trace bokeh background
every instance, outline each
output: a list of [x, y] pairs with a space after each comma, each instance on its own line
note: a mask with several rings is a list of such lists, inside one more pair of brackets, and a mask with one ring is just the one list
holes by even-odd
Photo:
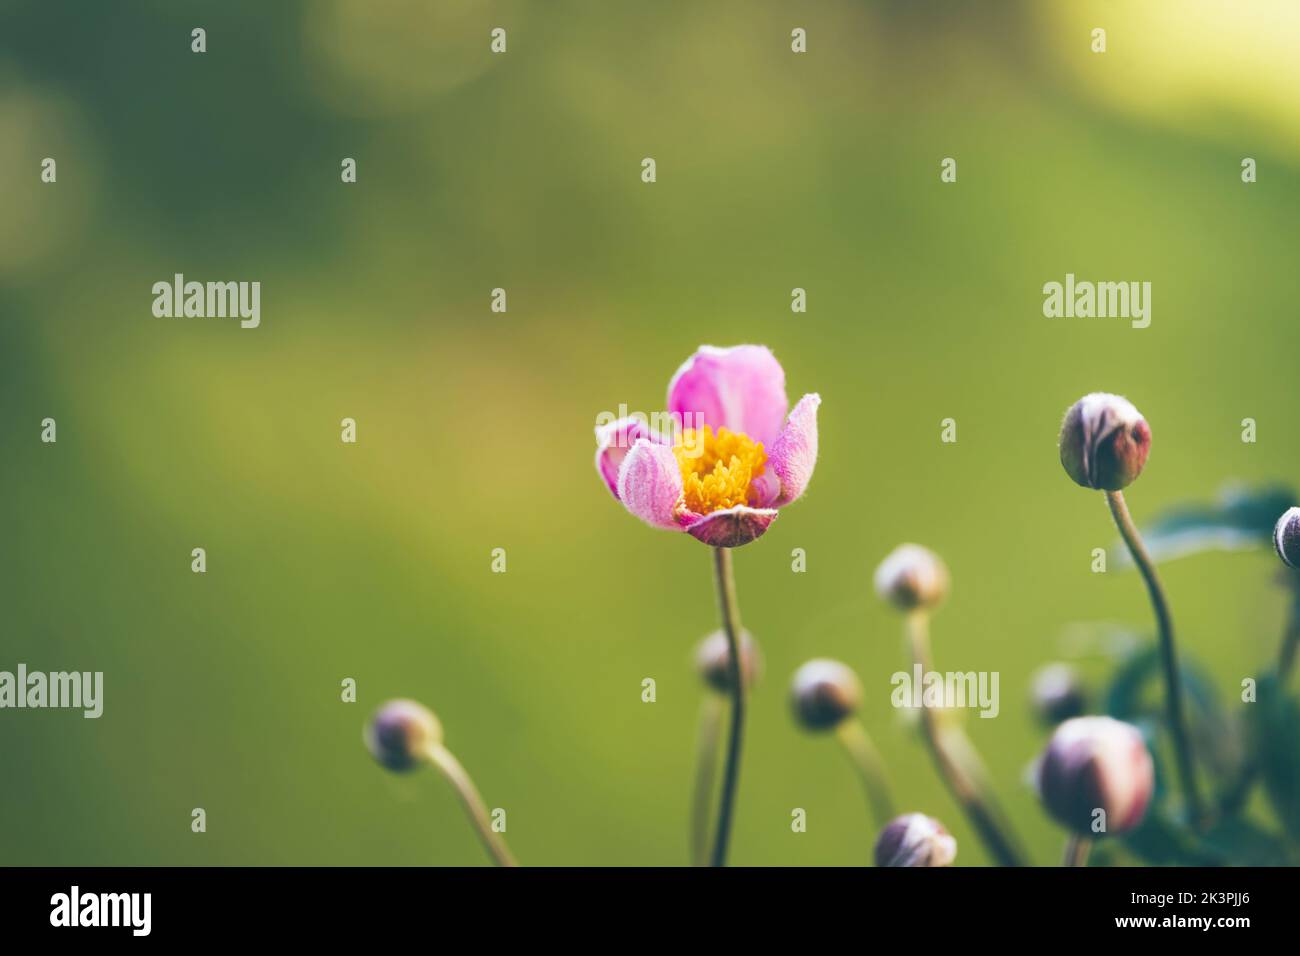
[[[864, 678], [864, 720], [886, 758], [901, 806], [938, 815], [959, 837], [959, 865], [988, 861], [887, 695], [904, 658], [898, 619], [870, 591], [875, 563], [905, 539], [934, 547], [952, 567], [954, 593], [934, 624], [939, 669], [1000, 671], [1001, 716], [965, 721], [1035, 862], [1057, 862], [1062, 842], [1024, 780], [1044, 737], [1025, 700], [1033, 670], [1078, 649], [1081, 621], [1149, 632], [1151, 610], [1133, 572], [1090, 573], [1091, 549], [1116, 541], [1102, 500], [1072, 485], [1056, 460], [1057, 424], [1071, 401], [1098, 388], [1130, 396], [1154, 426], [1152, 460], [1128, 499], [1139, 522], [1179, 500], [1211, 498], [1226, 481], [1297, 481], [1295, 212], [1300, 202], [1300, 7], [1278, 2], [1005, 3], [727, 2], [0, 2], [0, 669], [104, 670], [105, 715], [96, 722], [67, 711], [0, 711], [0, 862], [11, 864], [479, 864], [486, 861], [450, 790], [430, 772], [399, 778], [378, 769], [360, 743], [365, 718], [386, 697], [413, 696], [434, 707], [524, 864], [682, 865], [700, 690], [690, 652], [717, 623], [708, 551], [688, 537], [653, 532], [624, 513], [594, 476], [592, 427], [600, 410], [661, 410], [669, 375], [699, 344], [767, 343], [784, 363], [791, 393], [821, 392], [821, 458], [809, 494], [735, 559], [743, 617], [766, 653], [766, 678], [754, 695], [732, 855], [735, 864], [862, 865], [874, 838], [855, 773], [831, 740], [801, 734], [787, 713], [788, 676], [810, 656], [840, 657]], [[1286, 603], [1264, 551], [1190, 556], [1163, 567], [1181, 638], [1229, 697], [1274, 654]], [[1041, 286], [1065, 276], [1153, 282], [1153, 324], [1043, 318]], [[262, 328], [222, 320], [153, 318], [151, 284], [180, 272], [193, 279], [262, 281]], [[507, 28], [508, 54], [489, 53], [489, 30]], [[489, 291], [507, 288], [509, 313], [489, 312]], [[38, 441], [43, 417], [58, 419], [57, 445]], [[358, 444], [339, 442], [341, 418], [358, 420]], [[958, 159], [958, 183], [938, 182], [944, 156]], [[340, 183], [341, 158], [357, 158], [359, 182]], [[790, 53], [791, 28], [807, 29], [809, 53]], [[58, 184], [39, 182], [43, 157], [57, 158]], [[207, 548], [208, 573], [190, 573], [190, 550]], [[191, 808], [206, 808], [208, 833], [190, 833]], [[808, 313], [791, 314], [793, 287], [808, 289]], [[808, 810], [808, 832], [791, 833], [791, 807]], [[207, 29], [208, 53], [189, 52], [194, 26]], [[1258, 443], [1240, 441], [1242, 418], [1258, 419]], [[340, 702], [342, 678], [358, 681], [359, 702]], [[1245, 156], [1258, 160], [1259, 183], [1241, 183]], [[658, 183], [640, 182], [644, 156], [658, 161]], [[507, 549], [508, 573], [489, 572], [495, 547]], [[1108, 53], [1089, 50], [1096, 26], [1108, 29]], [[957, 444], [939, 442], [945, 417], [958, 421]], [[657, 703], [641, 703], [642, 678], [658, 681]], [[808, 552], [807, 573], [790, 572], [794, 547]], [[1085, 657], [1084, 671], [1099, 679], [1111, 665]]]

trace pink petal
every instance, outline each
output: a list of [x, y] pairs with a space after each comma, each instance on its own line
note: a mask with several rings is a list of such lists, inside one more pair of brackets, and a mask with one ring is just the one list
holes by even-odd
[[629, 512], [653, 526], [666, 529], [683, 530], [678, 518], [682, 503], [683, 485], [679, 463], [670, 447], [640, 438], [626, 455], [619, 470], [617, 490], [618, 496]]
[[697, 427], [697, 415], [703, 420], [698, 423], [743, 433], [767, 446], [777, 437], [789, 407], [785, 390], [784, 371], [770, 350], [764, 346], [746, 345], [724, 348], [704, 345], [679, 368], [669, 385], [668, 411], [683, 416], [683, 427]]
[[775, 505], [779, 507], [790, 503], [801, 496], [812, 477], [818, 454], [817, 410], [821, 402], [819, 394], [811, 393], [802, 397], [791, 413], [787, 422], [770, 448], [767, 467], [780, 478], [781, 489]]
[[752, 479], [749, 488], [749, 503], [752, 507], [763, 508], [775, 507], [781, 492], [782, 484], [780, 478], [769, 466], [762, 474]]
[[698, 540], [713, 547], [735, 548], [754, 541], [763, 534], [779, 514], [775, 509], [756, 509], [741, 505], [726, 509], [718, 510], [700, 518], [686, 527], [687, 531]]
[[618, 498], [618, 476], [621, 464], [637, 439], [644, 438], [657, 443], [666, 444], [667, 440], [647, 427], [646, 423], [633, 415], [596, 427], [595, 431], [598, 444], [595, 461], [596, 468], [614, 497]]

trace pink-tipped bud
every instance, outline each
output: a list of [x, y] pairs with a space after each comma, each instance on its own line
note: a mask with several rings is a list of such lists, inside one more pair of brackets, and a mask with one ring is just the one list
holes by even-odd
[[1300, 569], [1300, 507], [1292, 507], [1280, 517], [1275, 527], [1274, 536], [1275, 549], [1285, 564], [1292, 568]]
[[1079, 400], [1067, 412], [1061, 429], [1059, 445], [1060, 459], [1067, 473], [1079, 485], [1096, 490], [1118, 491], [1132, 483], [1143, 471], [1150, 449], [1151, 431], [1145, 419], [1129, 401], [1119, 396], [1106, 393], [1092, 393]]
[[946, 566], [938, 556], [923, 546], [903, 543], [888, 555], [875, 571], [874, 584], [879, 596], [901, 610], [934, 609], [946, 598], [951, 580]]
[[365, 743], [377, 761], [389, 769], [396, 771], [408, 771], [420, 765], [431, 748], [442, 743], [443, 735], [441, 724], [431, 711], [414, 700], [398, 699], [386, 702], [375, 714], [364, 735]]
[[1093, 836], [1124, 833], [1137, 827], [1144, 817], [1154, 789], [1153, 763], [1143, 737], [1136, 727], [1109, 717], [1089, 716], [1070, 719], [1061, 724], [1054, 733], [1040, 762], [1038, 780], [1040, 795], [1045, 807], [1056, 821], [1075, 833]]
[[1056, 725], [1065, 720], [1082, 715], [1087, 708], [1087, 694], [1078, 673], [1074, 667], [1063, 663], [1053, 663], [1042, 668], [1032, 677], [1031, 696], [1035, 714], [1047, 725]]
[[[731, 687], [729, 641], [725, 632], [720, 630], [712, 633], [700, 642], [696, 655], [696, 667], [702, 678], [709, 687], [721, 693], [730, 693]], [[756, 642], [747, 631], [742, 631], [739, 637], [741, 673], [746, 688], [751, 688], [757, 683], [762, 671], [762, 657]]]
[[815, 659], [807, 662], [796, 671], [792, 683], [792, 705], [795, 716], [799, 723], [809, 730], [827, 730], [836, 726], [856, 711], [861, 703], [863, 693], [861, 684], [855, 673], [846, 665], [838, 661], [827, 659]]
[[955, 858], [957, 850], [956, 841], [936, 819], [919, 813], [912, 813], [897, 817], [884, 827], [877, 838], [874, 853], [877, 867], [940, 867], [950, 865]]

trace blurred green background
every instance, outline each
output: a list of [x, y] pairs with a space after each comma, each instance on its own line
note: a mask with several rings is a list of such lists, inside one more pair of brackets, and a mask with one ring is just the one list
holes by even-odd
[[[1063, 841], [1023, 780], [1045, 737], [1026, 706], [1029, 675], [1060, 655], [1071, 622], [1103, 620], [1146, 632], [1151, 610], [1133, 572], [1090, 573], [1091, 549], [1115, 544], [1104, 503], [1063, 475], [1054, 445], [1063, 409], [1092, 389], [1125, 393], [1153, 424], [1153, 457], [1128, 499], [1138, 522], [1181, 499], [1210, 497], [1228, 480], [1297, 482], [1295, 212], [1300, 202], [1300, 12], [1293, 3], [1156, 3], [415, 2], [155, 3], [0, 2], [0, 670], [104, 670], [105, 714], [97, 722], [66, 711], [0, 711], [0, 862], [11, 864], [479, 864], [486, 861], [450, 790], [430, 772], [398, 778], [378, 768], [360, 743], [364, 720], [386, 698], [409, 695], [433, 707], [524, 864], [682, 865], [700, 690], [690, 659], [695, 642], [718, 625], [707, 548], [642, 526], [611, 499], [590, 466], [598, 411], [662, 409], [668, 377], [699, 344], [767, 343], [784, 363], [791, 395], [821, 392], [821, 456], [809, 494], [735, 559], [742, 613], [766, 654], [766, 678], [754, 695], [731, 860], [738, 864], [864, 864], [874, 835], [856, 777], [832, 740], [799, 733], [787, 713], [788, 677], [809, 656], [840, 657], [863, 676], [864, 719], [885, 757], [902, 807], [937, 815], [959, 838], [959, 865], [988, 860], [889, 700], [889, 676], [905, 664], [899, 621], [871, 593], [873, 567], [901, 540], [924, 542], [950, 563], [955, 587], [933, 630], [938, 668], [1001, 672], [1001, 716], [965, 721], [1036, 863], [1057, 862]], [[1186, 557], [1163, 569], [1181, 638], [1229, 696], [1274, 655], [1286, 596], [1269, 582], [1276, 560], [1266, 553]], [[151, 284], [179, 272], [195, 280], [261, 280], [262, 324], [153, 318]], [[1152, 281], [1153, 322], [1043, 318], [1041, 286], [1070, 272], [1087, 279]], [[489, 53], [489, 30], [507, 28], [508, 53]], [[958, 183], [938, 182], [944, 156], [958, 159]], [[341, 418], [357, 419], [358, 444], [339, 442]], [[790, 53], [791, 28], [807, 29], [809, 53]], [[357, 158], [358, 183], [340, 183], [341, 158]], [[207, 548], [208, 573], [190, 573], [191, 548]], [[44, 417], [58, 419], [58, 444], [38, 441]], [[58, 184], [39, 182], [43, 157], [57, 158]], [[1244, 156], [1259, 161], [1259, 183], [1240, 182]], [[190, 833], [191, 808], [206, 808], [208, 833]], [[508, 314], [488, 310], [496, 286], [508, 289]], [[808, 289], [808, 313], [789, 310], [793, 287]], [[1258, 419], [1258, 443], [1240, 441], [1242, 418]], [[1108, 53], [1089, 50], [1095, 26], [1108, 29]], [[791, 833], [791, 808], [807, 809], [807, 833]], [[658, 183], [640, 182], [644, 156], [658, 161]], [[359, 702], [339, 701], [344, 677], [357, 679]], [[794, 547], [807, 549], [808, 573], [790, 573]], [[189, 51], [195, 26], [207, 29], [207, 54]], [[642, 678], [657, 679], [658, 702], [641, 703]], [[957, 419], [958, 443], [939, 442], [945, 417]], [[489, 572], [495, 547], [507, 549], [508, 573]]]

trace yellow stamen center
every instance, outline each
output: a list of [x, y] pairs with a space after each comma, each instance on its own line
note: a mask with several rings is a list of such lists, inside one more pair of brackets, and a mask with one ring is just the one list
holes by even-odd
[[754, 441], [746, 435], [719, 428], [716, 435], [708, 425], [701, 430], [684, 429], [675, 441], [674, 450], [682, 475], [685, 507], [696, 514], [705, 514], [739, 505], [750, 505], [751, 482], [763, 474], [767, 457], [761, 443]]

